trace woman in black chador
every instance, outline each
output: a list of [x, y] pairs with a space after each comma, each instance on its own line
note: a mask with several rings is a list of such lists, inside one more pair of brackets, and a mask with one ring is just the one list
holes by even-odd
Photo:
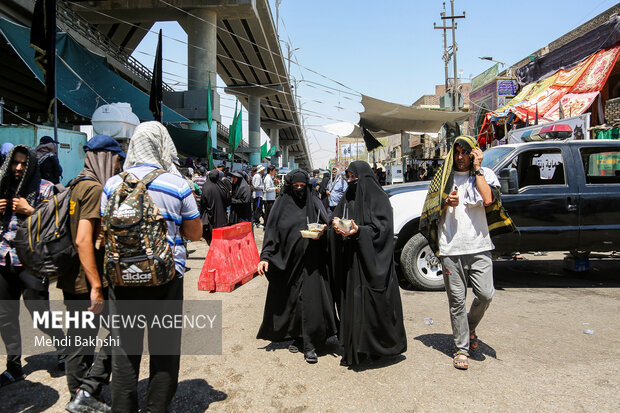
[[327, 221], [327, 214], [319, 199], [311, 195], [308, 175], [305, 171], [295, 170], [286, 175], [282, 195], [277, 198], [273, 206], [267, 223], [258, 271], [261, 275], [265, 274], [269, 282], [262, 325], [256, 338], [274, 341], [294, 340], [288, 349], [292, 352], [303, 351], [307, 362], [314, 363], [318, 361], [316, 349], [324, 344], [329, 337], [336, 335], [337, 330], [333, 299], [329, 288], [328, 271], [329, 257], [326, 238], [322, 231], [317, 239], [302, 238], [300, 231], [307, 229], [307, 223], [322, 222], [324, 232]]
[[[340, 364], [347, 365], [357, 364], [364, 359], [397, 355], [406, 351], [407, 345], [399, 287], [396, 276], [393, 258], [394, 249], [393, 232], [393, 211], [387, 195], [380, 186], [374, 173], [366, 162], [357, 161], [350, 164], [346, 172], [349, 187], [333, 213], [332, 254], [334, 269], [333, 287], [338, 306], [340, 322], [339, 338], [345, 350]], [[353, 220], [350, 231], [343, 231], [338, 225], [338, 218], [348, 218]]]

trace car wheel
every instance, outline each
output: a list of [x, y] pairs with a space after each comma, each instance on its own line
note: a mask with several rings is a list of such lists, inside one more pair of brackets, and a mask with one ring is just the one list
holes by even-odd
[[435, 291], [440, 291], [444, 289], [443, 271], [439, 258], [435, 256], [426, 239], [423, 235], [418, 233], [408, 240], [403, 249], [401, 255], [400, 260], [402, 272], [405, 279], [416, 288], [424, 290]]

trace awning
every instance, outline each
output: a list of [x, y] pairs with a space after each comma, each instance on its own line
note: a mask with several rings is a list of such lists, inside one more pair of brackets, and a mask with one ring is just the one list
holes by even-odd
[[[469, 113], [465, 112], [451, 112], [439, 110], [421, 109], [389, 102], [363, 95], [362, 96], [362, 104], [365, 110], [360, 115], [359, 125], [360, 125], [373, 132], [376, 137], [381, 137], [399, 133], [402, 131], [421, 132], [430, 132], [435, 133], [439, 131], [444, 123], [451, 121], [463, 121], [469, 117]], [[361, 128], [356, 126], [354, 130], [346, 137], [364, 137]]]
[[[75, 41], [66, 33], [58, 33], [56, 39], [57, 56], [56, 60], [57, 94], [59, 100], [66, 106], [79, 115], [90, 119], [96, 108], [107, 103], [122, 102], [130, 103], [133, 111], [141, 121], [153, 120], [153, 117], [149, 109], [149, 96], [145, 93], [122, 78], [109, 68], [105, 58], [89, 51]], [[30, 29], [0, 17], [0, 31], [15, 51], [38, 79], [43, 83], [43, 74], [34, 61], [34, 50], [29, 47], [30, 41]], [[172, 123], [189, 122], [189, 120], [164, 105], [162, 121]]]
[[528, 120], [533, 121], [538, 117], [538, 122], [546, 122], [560, 120], [562, 110], [564, 117], [576, 116], [586, 112], [597, 97], [604, 86], [617, 61], [620, 54], [620, 45], [591, 54], [570, 70], [560, 70], [545, 78], [527, 85], [510, 101], [503, 107], [487, 114], [478, 139], [481, 145], [490, 142], [493, 135], [491, 123], [501, 124], [511, 120], [516, 116], [522, 122]]

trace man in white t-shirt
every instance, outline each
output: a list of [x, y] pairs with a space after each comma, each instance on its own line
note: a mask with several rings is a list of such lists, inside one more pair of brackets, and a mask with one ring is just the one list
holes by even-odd
[[[263, 191], [264, 187], [263, 174], [266, 168], [262, 165], [258, 165], [256, 173], [252, 176], [253, 198], [253, 222], [256, 227], [261, 227], [260, 218], [262, 215], [264, 220]], [[266, 223], [265, 219], [264, 221], [265, 225]]]
[[[452, 327], [455, 344], [458, 350], [454, 358], [454, 366], [458, 369], [467, 369], [469, 352], [478, 350], [478, 341], [475, 331], [490, 303], [494, 294], [492, 261], [490, 251], [495, 248], [490, 238], [485, 207], [495, 202], [490, 186], [499, 187], [498, 178], [492, 170], [482, 167], [483, 153], [478, 147], [469, 150], [456, 143], [453, 150], [453, 158], [454, 180], [451, 193], [447, 197], [438, 227], [438, 236], [439, 252], [444, 273], [444, 280], [449, 302]], [[468, 314], [466, 307], [466, 295], [468, 280], [472, 287], [475, 296]]]

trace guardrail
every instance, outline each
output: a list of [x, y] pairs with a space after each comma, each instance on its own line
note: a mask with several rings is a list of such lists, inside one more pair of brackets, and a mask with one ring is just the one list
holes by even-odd
[[[123, 64], [130, 72], [146, 80], [150, 84], [152, 77], [152, 71], [132, 56], [125, 51], [123, 47], [112, 42], [109, 38], [63, 2], [59, 1], [57, 4], [57, 16], [58, 20], [85, 38], [92, 43], [106, 52], [106, 54]], [[163, 82], [163, 89], [166, 91], [175, 91], [172, 87]]]

